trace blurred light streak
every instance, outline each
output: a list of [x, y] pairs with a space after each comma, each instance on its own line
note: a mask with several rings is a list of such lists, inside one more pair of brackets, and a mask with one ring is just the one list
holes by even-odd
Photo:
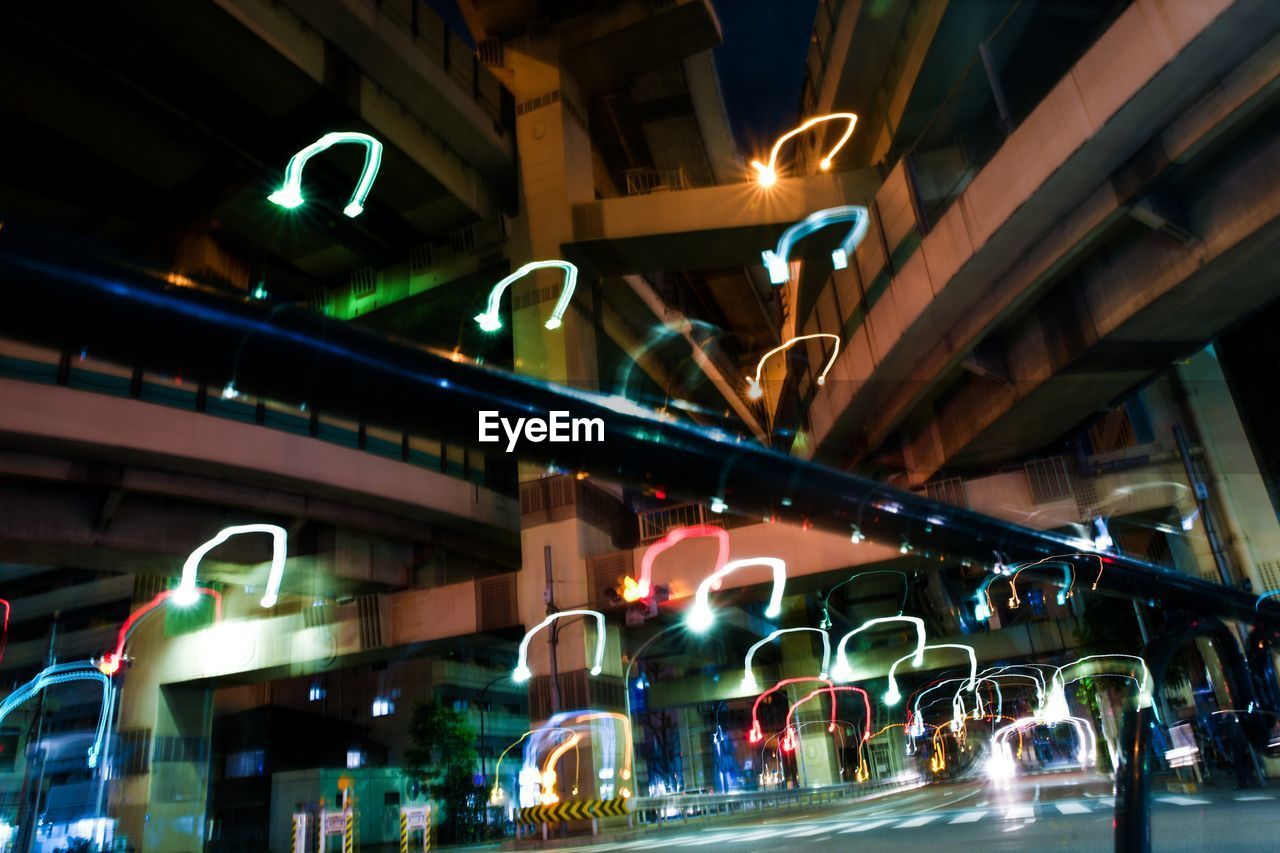
[[332, 132], [326, 134], [294, 155], [286, 165], [284, 181], [280, 188], [268, 196], [268, 200], [287, 209], [297, 208], [304, 203], [301, 185], [303, 169], [308, 161], [314, 156], [337, 144], [357, 144], [365, 146], [365, 162], [357, 185], [343, 210], [346, 216], [353, 218], [363, 213], [363, 204], [369, 193], [380, 166], [383, 148], [382, 143], [370, 135], [358, 132]]
[[499, 314], [499, 303], [504, 292], [517, 280], [536, 270], [551, 268], [563, 270], [564, 276], [562, 290], [553, 311], [544, 325], [547, 330], [554, 330], [561, 326], [563, 317], [576, 287], [578, 269], [574, 264], [561, 260], [544, 260], [527, 263], [497, 283], [492, 289], [488, 297], [486, 310], [473, 317], [481, 329], [487, 332], [496, 332], [503, 326]]
[[845, 651], [848, 641], [858, 634], [877, 625], [898, 622], [911, 623], [916, 629], [917, 641], [913, 666], [919, 666], [923, 661], [926, 640], [924, 623], [920, 617], [899, 616], [890, 617], [880, 617], [869, 620], [842, 636], [837, 646], [833, 676], [836, 681], [846, 682], [852, 680], [854, 676], [847, 662]]
[[[753, 704], [751, 713], [752, 723], [748, 736], [748, 743], [755, 744], [761, 742], [764, 738], [759, 722], [758, 711], [760, 704], [769, 696], [792, 684], [812, 682], [821, 682], [829, 688], [834, 686], [830, 680], [810, 677], [795, 677], [781, 680], [764, 692], [757, 696]], [[831, 720], [834, 724], [835, 718], [835, 710], [833, 701]]]
[[96, 767], [100, 756], [112, 708], [113, 685], [112, 680], [98, 670], [93, 661], [79, 661], [50, 665], [41, 671], [32, 679], [14, 689], [0, 704], [0, 725], [18, 707], [49, 686], [76, 681], [96, 681], [102, 686], [102, 698], [95, 735], [87, 754], [88, 765], [91, 769]]
[[753, 693], [758, 691], [759, 687], [754, 675], [752, 664], [754, 656], [759, 649], [784, 634], [803, 632], [815, 632], [821, 635], [823, 646], [823, 658], [820, 672], [818, 678], [825, 681], [828, 677], [831, 652], [829, 633], [821, 628], [805, 627], [795, 627], [775, 630], [751, 646], [746, 655], [744, 665], [743, 689]]
[[[125, 647], [131, 633], [145, 618], [153, 613], [161, 604], [177, 595], [177, 588], [163, 591], [158, 594], [146, 604], [131, 613], [118, 630], [116, 647], [113, 651], [106, 654], [98, 661], [97, 666], [102, 673], [109, 676], [118, 672], [124, 660]], [[222, 600], [219, 592], [211, 588], [200, 587], [195, 589], [197, 594], [213, 597], [215, 608], [214, 622], [220, 621], [222, 614]]]
[[[728, 561], [730, 544], [728, 531], [721, 527], [713, 525], [693, 525], [671, 529], [660, 539], [649, 546], [642, 556], [639, 582], [629, 577], [624, 578], [623, 599], [630, 602], [649, 598], [652, 592], [652, 567], [656, 558], [680, 542], [690, 539], [703, 537], [716, 539], [718, 543], [718, 553], [713, 573], [722, 571]], [[719, 589], [719, 583], [715, 583], [714, 589]]]
[[250, 524], [227, 527], [217, 533], [214, 537], [197, 548], [186, 559], [180, 584], [174, 591], [173, 600], [177, 606], [188, 606], [195, 603], [198, 597], [196, 585], [197, 569], [204, 556], [214, 548], [236, 535], [255, 533], [271, 534], [273, 541], [273, 555], [265, 593], [260, 603], [264, 607], [273, 607], [276, 602], [285, 564], [287, 545], [287, 533], [283, 528], [272, 524]]
[[767, 164], [756, 160], [751, 161], [750, 166], [757, 171], [757, 182], [762, 186], [769, 187], [777, 182], [777, 159], [781, 148], [788, 140], [818, 124], [833, 121], [844, 120], [848, 122], [848, 127], [836, 143], [823, 157], [820, 162], [821, 171], [828, 171], [832, 164], [832, 160], [852, 135], [858, 118], [856, 114], [840, 112], [816, 117], [809, 119], [798, 127], [788, 132], [775, 141], [771, 149]]
[[754, 378], [745, 376], [748, 387], [747, 395], [749, 399], [760, 399], [765, 392], [760, 384], [764, 365], [769, 358], [775, 354], [788, 349], [800, 341], [819, 338], [829, 338], [834, 341], [832, 353], [826, 365], [816, 379], [818, 385], [824, 385], [826, 375], [833, 365], [838, 355], [840, 346], [840, 336], [830, 333], [816, 333], [794, 337], [769, 351], [758, 361]]
[[606, 643], [604, 615], [598, 611], [582, 609], [560, 611], [549, 615], [536, 626], [525, 634], [519, 645], [517, 664], [511, 676], [512, 680], [518, 683], [528, 680], [531, 675], [527, 665], [528, 644], [532, 637], [558, 619], [571, 616], [592, 616], [596, 619], [597, 629], [595, 662], [589, 673], [594, 676], [599, 675], [602, 669]]
[[705, 633], [714, 623], [714, 616], [708, 601], [710, 588], [719, 588], [721, 579], [742, 568], [760, 566], [770, 568], [774, 574], [770, 600], [765, 612], [765, 617], [774, 618], [781, 614], [781, 602], [786, 582], [786, 568], [784, 560], [773, 557], [755, 557], [732, 561], [706, 577], [699, 585], [696, 591], [694, 604], [686, 616], [686, 621], [690, 629], [697, 633]]
[[849, 221], [852, 226], [837, 248], [831, 253], [834, 270], [847, 268], [848, 260], [867, 234], [869, 217], [866, 207], [851, 205], [844, 205], [816, 211], [784, 231], [774, 249], [763, 250], [761, 254], [763, 264], [773, 285], [785, 284], [790, 278], [790, 257], [796, 244], [802, 239], [832, 224]]
[[[975, 650], [969, 645], [944, 643], [929, 645], [913, 654], [899, 658], [891, 665], [888, 676], [889, 688], [884, 697], [886, 704], [892, 705], [901, 700], [901, 695], [898, 690], [896, 679], [896, 670], [901, 663], [909, 659], [921, 661], [923, 651], [947, 649], [948, 648], [965, 650], [970, 662], [970, 673], [967, 689], [973, 691], [976, 687], [977, 664]], [[919, 666], [920, 662], [913, 662], [913, 666]]]

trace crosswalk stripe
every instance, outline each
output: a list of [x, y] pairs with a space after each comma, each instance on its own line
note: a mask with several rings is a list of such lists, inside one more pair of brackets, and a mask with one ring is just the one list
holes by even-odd
[[789, 838], [798, 838], [811, 836], [819, 834], [823, 832], [829, 831], [830, 827], [824, 825], [789, 833], [783, 836]]
[[949, 821], [950, 824], [964, 824], [976, 822], [987, 814], [987, 810], [983, 809], [966, 812]]
[[1056, 809], [1063, 815], [1078, 814], [1087, 814], [1091, 813], [1088, 808], [1079, 803], [1073, 802], [1054, 803]]
[[936, 819], [939, 815], [927, 814], [918, 816], [902, 822], [895, 827], [896, 829], [909, 828], [913, 828], [925, 825]]
[[1263, 794], [1244, 794], [1233, 797], [1234, 800], [1243, 802], [1254, 801], [1273, 800], [1275, 797]]
[[1033, 806], [1015, 806], [1009, 809], [1005, 815], [1005, 820], [1014, 820], [1031, 819], [1035, 817], [1035, 811]]
[[1180, 806], [1203, 805], [1209, 804], [1208, 800], [1190, 797], [1174, 796], [1161, 796], [1155, 798], [1156, 800]]
[[702, 846], [732, 839], [734, 835], [733, 833], [722, 833], [708, 837], [686, 842], [683, 846]]
[[1115, 809], [1115, 801], [1114, 797], [1108, 796], [1097, 798], [1097, 802], [1105, 807]]
[[857, 833], [870, 830], [893, 822], [897, 818], [890, 818], [886, 819], [882, 819], [860, 824], [841, 831], [842, 834], [853, 833]]

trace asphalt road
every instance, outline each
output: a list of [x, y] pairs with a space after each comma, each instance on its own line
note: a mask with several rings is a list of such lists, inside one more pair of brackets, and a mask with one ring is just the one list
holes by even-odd
[[[860, 803], [707, 826], [675, 823], [621, 841], [560, 848], [552, 844], [542, 849], [571, 849], [575, 851], [638, 851], [701, 847], [721, 853], [822, 848], [907, 851], [922, 850], [1018, 850], [1107, 851], [1113, 849], [1112, 826], [1114, 803], [1109, 779], [1076, 775], [1023, 776], [1003, 791], [977, 782], [936, 785]], [[1154, 851], [1280, 851], [1280, 789], [1240, 791], [1209, 789], [1190, 794], [1153, 790], [1152, 819]]]

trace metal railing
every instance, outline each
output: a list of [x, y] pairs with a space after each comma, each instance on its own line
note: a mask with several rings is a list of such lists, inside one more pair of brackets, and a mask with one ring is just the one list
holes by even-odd
[[807, 808], [818, 805], [912, 789], [924, 785], [917, 779], [910, 781], [889, 780], [880, 782], [844, 784], [818, 787], [735, 792], [712, 794], [693, 794], [675, 793], [657, 796], [636, 798], [630, 803], [639, 822], [664, 824], [673, 819], [686, 820], [692, 818], [721, 816], [766, 809], [801, 807]]
[[626, 192], [627, 196], [650, 194], [655, 192], [671, 190], [682, 190], [692, 187], [682, 166], [670, 169], [652, 169], [630, 170], [625, 173], [626, 183]]
[[711, 525], [721, 527], [726, 527], [724, 515], [711, 512], [708, 508], [700, 504], [689, 503], [677, 505], [640, 513], [637, 517], [639, 528], [641, 544], [648, 544], [663, 537], [669, 530], [679, 527], [698, 525]]

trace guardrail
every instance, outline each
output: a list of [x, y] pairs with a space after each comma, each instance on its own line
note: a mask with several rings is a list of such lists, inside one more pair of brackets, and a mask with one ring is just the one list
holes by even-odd
[[682, 821], [696, 817], [706, 817], [775, 808], [807, 807], [921, 787], [924, 780], [916, 779], [911, 781], [894, 781], [757, 791], [746, 791], [716, 794], [675, 794], [635, 798], [631, 804], [635, 815], [641, 823], [664, 823], [677, 818]]

